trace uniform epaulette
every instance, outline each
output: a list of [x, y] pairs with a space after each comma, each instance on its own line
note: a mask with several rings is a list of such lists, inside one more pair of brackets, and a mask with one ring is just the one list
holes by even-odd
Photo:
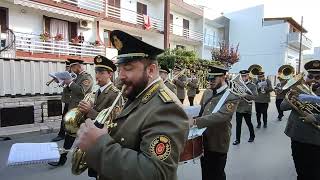
[[142, 99], [142, 103], [146, 103], [150, 100], [152, 96], [158, 89], [160, 85], [161, 84], [157, 83], [151, 87], [145, 94]]
[[165, 89], [161, 88], [159, 92], [159, 95], [162, 100], [164, 103], [168, 103], [173, 102], [173, 100]]

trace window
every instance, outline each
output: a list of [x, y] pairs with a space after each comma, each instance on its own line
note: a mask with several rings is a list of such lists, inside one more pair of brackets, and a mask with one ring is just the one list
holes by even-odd
[[110, 35], [111, 31], [109, 30], [104, 29], [103, 38], [104, 38], [104, 42], [106, 46], [107, 47], [111, 47]]
[[114, 6], [115, 7], [120, 8], [120, 0], [108, 0], [108, 5]]
[[44, 16], [44, 28], [45, 32], [47, 32], [53, 37], [57, 35], [58, 34], [62, 34], [63, 36], [63, 41], [69, 41], [73, 38], [77, 37], [78, 33], [77, 31], [78, 23], [74, 22], [71, 22], [63, 20], [50, 17]]
[[183, 19], [183, 36], [188, 38], [189, 36], [189, 20]]
[[170, 14], [170, 24], [173, 24], [173, 14]]
[[137, 13], [143, 15], [147, 15], [147, 5], [143, 4], [139, 2], [137, 2]]
[[3, 7], [0, 7], [0, 20], [1, 32], [5, 32], [7, 30], [8, 26], [8, 9]]

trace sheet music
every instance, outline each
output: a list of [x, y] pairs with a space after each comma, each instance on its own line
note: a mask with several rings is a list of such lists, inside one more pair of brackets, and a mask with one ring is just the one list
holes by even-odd
[[34, 164], [52, 162], [56, 162], [58, 161], [60, 156], [57, 143], [51, 142], [53, 143], [16, 143], [12, 145], [8, 159], [7, 165], [10, 166], [29, 164]]
[[61, 81], [73, 79], [73, 78], [68, 71], [63, 71], [65, 72], [57, 72], [49, 73], [49, 77], [50, 76], [59, 80], [60, 81], [61, 79]]

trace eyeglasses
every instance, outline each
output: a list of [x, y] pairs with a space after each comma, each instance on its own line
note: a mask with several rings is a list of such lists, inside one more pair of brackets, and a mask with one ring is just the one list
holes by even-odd
[[317, 75], [309, 74], [308, 73], [307, 78], [310, 79], [320, 80], [320, 74]]

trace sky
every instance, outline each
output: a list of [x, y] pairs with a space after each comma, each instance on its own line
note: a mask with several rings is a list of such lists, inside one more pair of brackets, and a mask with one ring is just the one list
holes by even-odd
[[313, 43], [313, 47], [320, 46], [320, 25], [319, 21], [320, 15], [318, 14], [320, 10], [319, 7], [320, 2], [316, 0], [270, 0], [210, 0], [206, 0], [207, 6], [208, 7], [206, 11], [212, 16], [216, 16], [216, 17], [222, 13], [227, 13], [263, 4], [264, 6], [264, 18], [277, 17], [293, 17], [300, 25], [301, 21], [301, 16], [303, 16], [303, 27], [309, 32], [305, 34], [309, 39], [311, 39]]

